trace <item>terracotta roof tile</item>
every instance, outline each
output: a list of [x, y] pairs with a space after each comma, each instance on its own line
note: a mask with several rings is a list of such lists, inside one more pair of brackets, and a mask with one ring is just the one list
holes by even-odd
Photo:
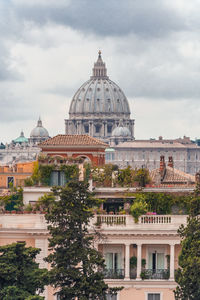
[[[167, 166], [166, 168], [166, 172], [162, 182], [163, 184], [174, 183], [195, 183], [195, 176], [191, 175], [179, 170]], [[158, 168], [159, 169], [155, 169], [150, 172], [150, 176], [152, 179], [152, 181], [156, 182], [160, 175], [160, 169]]]
[[73, 145], [82, 146], [100, 146], [109, 147], [107, 144], [101, 141], [100, 140], [87, 135], [68, 135], [60, 134], [52, 138], [50, 138], [40, 144], [39, 146], [56, 146], [69, 146]]

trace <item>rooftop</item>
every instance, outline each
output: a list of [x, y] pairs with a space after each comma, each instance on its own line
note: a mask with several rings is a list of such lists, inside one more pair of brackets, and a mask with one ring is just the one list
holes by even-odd
[[105, 143], [97, 139], [87, 135], [68, 135], [60, 134], [56, 136], [47, 140], [40, 144], [41, 148], [43, 146], [102, 146], [106, 148], [109, 146]]
[[[181, 184], [186, 183], [195, 184], [195, 176], [192, 175], [171, 167], [170, 166], [166, 166], [165, 171], [164, 178], [163, 176], [162, 183], [165, 184], [171, 184], [175, 183], [176, 184], [180, 183]], [[155, 169], [150, 172], [150, 177], [151, 177], [153, 182], [155, 182], [158, 177], [159, 175], [160, 177], [160, 169], [158, 168], [159, 169]]]

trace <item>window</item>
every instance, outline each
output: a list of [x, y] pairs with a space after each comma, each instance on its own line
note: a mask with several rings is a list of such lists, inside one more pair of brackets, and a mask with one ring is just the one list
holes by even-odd
[[89, 125], [85, 125], [84, 127], [85, 131], [85, 133], [89, 133]]
[[10, 188], [10, 187], [14, 186], [14, 177], [8, 177], [7, 180], [7, 187]]
[[52, 171], [51, 175], [50, 184], [52, 186], [64, 186], [66, 182], [65, 173], [61, 171]]
[[96, 131], [96, 133], [100, 133], [101, 126], [100, 125], [96, 125], [95, 127]]
[[148, 265], [149, 269], [155, 270], [159, 269], [157, 270], [163, 270], [164, 268], [164, 253], [157, 253], [156, 251], [153, 253], [149, 253], [148, 261]]
[[116, 270], [121, 269], [122, 265], [121, 267], [121, 253], [107, 253], [105, 254], [105, 258], [106, 268], [109, 270]]
[[160, 293], [148, 293], [147, 298], [147, 300], [161, 300]]
[[112, 132], [112, 125], [108, 125], [107, 128], [107, 132], [110, 133]]

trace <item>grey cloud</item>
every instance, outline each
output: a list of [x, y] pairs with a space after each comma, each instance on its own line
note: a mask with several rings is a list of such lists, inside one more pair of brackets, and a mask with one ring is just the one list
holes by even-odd
[[51, 4], [42, 5], [32, 3], [32, 5], [24, 3], [22, 4], [14, 4], [15, 11], [20, 19], [32, 21], [42, 25], [51, 22], [68, 26], [83, 32], [89, 32], [104, 36], [116, 36], [127, 35], [130, 33], [134, 33], [146, 37], [160, 37], [174, 30], [181, 30], [186, 26], [181, 16], [174, 10], [165, 5], [165, 1], [157, 0], [152, 1], [140, 0], [128, 0], [124, 1], [116, 0], [104, 0], [100, 1], [86, 0], [76, 0], [64, 5], [55, 5], [51, 6]]
[[1, 109], [0, 110], [0, 120], [2, 123], [9, 122], [16, 122], [16, 120], [29, 120], [32, 116], [32, 111], [29, 106], [29, 105], [26, 104], [24, 100], [20, 99], [20, 97], [19, 96], [15, 96], [14, 93], [9, 92], [4, 89], [0, 87], [1, 91], [0, 104]]

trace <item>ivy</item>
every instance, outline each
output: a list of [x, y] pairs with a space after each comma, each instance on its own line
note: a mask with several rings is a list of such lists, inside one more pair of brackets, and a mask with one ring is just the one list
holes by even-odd
[[66, 182], [67, 183], [72, 180], [78, 180], [79, 174], [79, 169], [77, 165], [73, 164], [74, 165], [62, 165], [60, 168], [60, 170], [64, 172], [65, 176]]
[[42, 184], [42, 185], [49, 186], [50, 184], [51, 174], [54, 169], [55, 169], [55, 165], [51, 164], [47, 164], [49, 165], [39, 165], [39, 177]]

